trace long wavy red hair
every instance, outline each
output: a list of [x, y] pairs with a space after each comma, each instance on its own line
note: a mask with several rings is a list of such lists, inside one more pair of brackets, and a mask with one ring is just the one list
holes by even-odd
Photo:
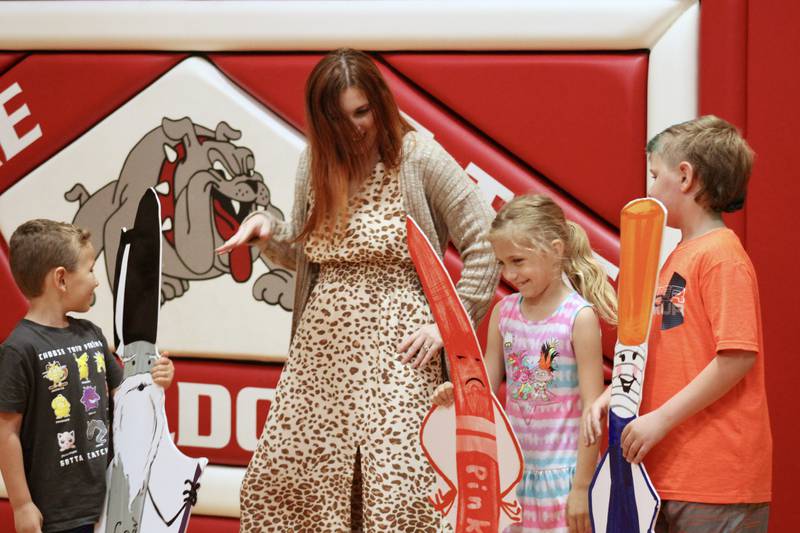
[[388, 171], [394, 169], [401, 163], [403, 135], [413, 128], [401, 116], [393, 96], [383, 77], [369, 55], [357, 50], [342, 48], [328, 53], [314, 68], [307, 81], [305, 91], [305, 108], [310, 154], [310, 174], [314, 203], [305, 225], [297, 240], [302, 240], [317, 229], [332, 231], [341, 218], [347, 219], [347, 201], [351, 183], [357, 183], [364, 179], [371, 170], [371, 146], [366, 146], [353, 125], [340, 108], [340, 95], [350, 87], [361, 89], [368, 100], [375, 127], [374, 139], [381, 159]]

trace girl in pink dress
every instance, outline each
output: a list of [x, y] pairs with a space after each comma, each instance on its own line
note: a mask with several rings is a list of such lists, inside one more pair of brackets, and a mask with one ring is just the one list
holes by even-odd
[[[495, 306], [490, 319], [485, 358], [488, 374], [496, 395], [505, 376], [506, 380], [506, 411], [526, 460], [523, 478], [518, 487], [517, 496], [523, 508], [523, 523], [508, 530], [515, 532], [590, 532], [588, 490], [598, 457], [597, 446], [580, 446], [579, 430], [583, 406], [588, 406], [602, 393], [603, 385], [600, 319], [616, 323], [616, 298], [604, 270], [594, 259], [584, 229], [564, 217], [563, 210], [548, 197], [540, 195], [519, 196], [502, 208], [495, 218], [489, 237], [506, 279], [519, 291], [506, 297]], [[434, 401], [439, 404], [449, 404], [453, 386], [444, 383], [437, 391]]]

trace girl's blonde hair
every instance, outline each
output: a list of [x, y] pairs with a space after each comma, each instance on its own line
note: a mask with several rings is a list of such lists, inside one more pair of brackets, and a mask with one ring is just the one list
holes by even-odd
[[[489, 235], [490, 240], [505, 238], [511, 239], [516, 245], [538, 251], [552, 252], [551, 242], [559, 238], [564, 244], [564, 253], [562, 259], [562, 269], [577, 292], [594, 306], [599, 316], [608, 323], [617, 324], [617, 301], [615, 292], [608, 280], [605, 269], [594, 259], [587, 235], [582, 227], [574, 222], [566, 220], [562, 209], [550, 198], [544, 195], [523, 195], [516, 197], [501, 208], [493, 221]], [[528, 243], [521, 242], [520, 237], [527, 239]]]

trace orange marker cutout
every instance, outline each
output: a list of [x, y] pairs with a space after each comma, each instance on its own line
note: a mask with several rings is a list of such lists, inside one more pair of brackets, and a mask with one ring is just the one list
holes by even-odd
[[620, 271], [618, 286], [618, 314], [619, 318], [618, 335], [619, 343], [630, 346], [642, 345], [647, 339], [652, 315], [653, 292], [658, 274], [661, 243], [666, 214], [665, 207], [655, 199], [645, 198], [632, 201], [623, 208], [621, 215], [621, 248]]

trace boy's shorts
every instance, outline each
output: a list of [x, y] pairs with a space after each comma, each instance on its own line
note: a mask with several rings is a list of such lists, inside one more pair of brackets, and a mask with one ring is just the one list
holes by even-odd
[[661, 507], [655, 528], [655, 533], [728, 533], [732, 532], [761, 533], [766, 533], [768, 528], [769, 508], [769, 503], [719, 504], [710, 504], [670, 500], [666, 500], [661, 502]]

